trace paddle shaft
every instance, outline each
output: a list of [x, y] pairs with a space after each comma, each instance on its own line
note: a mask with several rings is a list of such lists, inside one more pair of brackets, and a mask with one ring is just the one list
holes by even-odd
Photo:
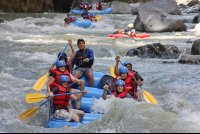
[[77, 67], [72, 70], [73, 72], [75, 70], [85, 62], [81, 62], [83, 63], [80, 63]]

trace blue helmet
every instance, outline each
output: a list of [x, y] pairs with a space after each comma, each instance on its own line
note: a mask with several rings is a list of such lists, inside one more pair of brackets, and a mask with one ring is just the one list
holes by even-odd
[[56, 66], [58, 71], [59, 66], [60, 67], [66, 66], [66, 63], [63, 61], [57, 61]]
[[129, 71], [127, 67], [123, 66], [119, 68], [119, 75], [121, 75], [121, 73], [129, 73]]
[[59, 78], [59, 84], [62, 85], [62, 82], [69, 82], [70, 81], [69, 77], [65, 75], [61, 75]]
[[82, 5], [85, 3], [81, 2], [81, 6]]
[[101, 4], [101, 1], [99, 1], [99, 4]]
[[117, 85], [123, 85], [124, 87], [124, 91], [125, 89], [125, 82], [122, 80], [117, 80], [115, 84], [115, 88], [117, 89]]
[[77, 18], [75, 15], [73, 18]]
[[92, 14], [92, 16], [95, 16], [95, 14]]
[[[61, 51], [58, 55], [58, 58], [60, 56], [59, 61], [60, 60], [68, 58], [67, 57], [66, 53], [63, 52], [63, 54]], [[61, 53], [62, 53], [61, 57], [60, 55]]]
[[128, 64], [130, 64], [132, 67], [132, 63], [128, 61], [126, 61], [122, 64], [125, 66]]
[[71, 16], [71, 14], [67, 14], [67, 17]]
[[88, 14], [88, 16], [91, 16], [91, 14]]
[[75, 0], [72, 1], [75, 2]]
[[85, 2], [85, 4], [88, 4], [88, 2]]

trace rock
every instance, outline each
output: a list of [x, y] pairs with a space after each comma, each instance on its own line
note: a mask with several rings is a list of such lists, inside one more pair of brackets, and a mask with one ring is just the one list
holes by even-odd
[[139, 11], [134, 23], [134, 25], [135, 29], [139, 31], [152, 32], [165, 32], [182, 31], [186, 31], [187, 27], [186, 26], [182, 20], [174, 20], [167, 17], [164, 12], [158, 11], [151, 11], [141, 12]]
[[198, 23], [195, 27], [195, 35], [198, 37], [200, 37], [200, 23]]
[[192, 43], [196, 40], [200, 39], [200, 37], [196, 37], [194, 38], [188, 39], [186, 43]]
[[152, 44], [147, 44], [147, 45], [132, 49], [127, 52], [126, 56], [137, 56], [143, 58], [153, 58], [170, 59], [178, 59], [180, 54], [181, 54], [181, 53], [177, 47], [172, 45], [163, 45], [159, 43], [156, 43]]
[[0, 17], [0, 23], [4, 22], [4, 19]]
[[200, 64], [200, 55], [195, 55], [183, 54], [185, 55], [181, 55], [181, 57], [179, 61], [177, 62], [184, 64]]
[[200, 21], [200, 13], [194, 17], [193, 22], [194, 23], [199, 23]]
[[137, 15], [138, 13], [138, 8], [133, 8], [131, 11], [133, 15]]
[[193, 6], [197, 4], [199, 4], [199, 0], [194, 0], [190, 1], [187, 5], [189, 6]]
[[200, 39], [196, 40], [195, 40], [192, 46], [191, 51], [191, 55], [200, 55]]
[[114, 1], [112, 2], [108, 2], [105, 7], [106, 8], [112, 7], [110, 8], [112, 8], [112, 12], [110, 13], [115, 14], [131, 14], [132, 12], [130, 11], [134, 8], [132, 7], [128, 4], [124, 2]]

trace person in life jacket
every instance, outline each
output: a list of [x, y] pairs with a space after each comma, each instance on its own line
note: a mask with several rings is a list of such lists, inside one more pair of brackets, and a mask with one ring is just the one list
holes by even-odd
[[75, 0], [73, 0], [73, 3], [71, 5], [71, 9], [77, 8], [77, 6], [75, 2]]
[[87, 9], [91, 10], [90, 9], [88, 2], [85, 2], [85, 7], [83, 8]]
[[[122, 80], [117, 80], [115, 84], [115, 92], [113, 94], [114, 96], [122, 99], [127, 98], [132, 98], [132, 96], [128, 93], [130, 89], [133, 89], [131, 87], [127, 87], [125, 86], [125, 82]], [[106, 85], [102, 88], [104, 88], [104, 91], [102, 95], [102, 98], [105, 100], [111, 97], [111, 95], [109, 95], [111, 94], [107, 95], [108, 91], [107, 93], [108, 87], [108, 85]]]
[[92, 21], [91, 18], [91, 14], [89, 13], [86, 19], [90, 19], [88, 20]]
[[74, 74], [74, 77], [78, 79], [79, 78], [83, 76], [85, 76], [89, 78], [89, 86], [92, 87], [93, 87], [94, 82], [92, 66], [94, 62], [94, 58], [93, 51], [91, 49], [85, 48], [85, 41], [81, 38], [79, 38], [77, 42], [77, 44], [79, 48], [79, 49], [80, 50], [76, 51], [76, 55], [72, 62], [72, 67], [73, 69], [75, 63], [76, 66], [79, 66], [76, 70]]
[[[69, 80], [70, 85], [73, 81], [74, 82], [79, 85], [80, 85], [80, 91], [84, 91], [85, 85], [85, 81], [83, 80], [79, 80], [73, 76], [72, 76], [71, 72], [70, 74], [66, 68], [66, 62], [61, 60], [62, 61], [57, 61], [56, 65], [56, 69], [51, 69], [49, 70], [50, 74], [49, 81], [48, 79], [47, 86], [47, 90], [48, 94], [51, 90], [50, 89], [50, 85], [53, 83], [59, 84], [59, 79], [61, 75], [65, 75], [69, 77], [70, 81]], [[75, 101], [76, 107], [76, 109], [80, 109], [81, 102], [81, 98], [80, 100]], [[71, 92], [78, 92], [78, 89], [75, 89], [71, 88]], [[78, 95], [80, 94], [76, 94], [74, 95]]]
[[67, 14], [67, 18], [64, 19], [65, 22], [64, 23], [65, 27], [66, 26], [72, 22], [71, 15], [72, 14]]
[[83, 19], [87, 19], [89, 13], [89, 9], [87, 8], [88, 9], [84, 9], [86, 10], [82, 12], [81, 15], [83, 18]]
[[94, 13], [93, 15], [92, 13], [91, 18], [90, 20], [93, 21], [97, 21]]
[[127, 34], [133, 37], [136, 37], [136, 30], [134, 28], [134, 24], [133, 23], [129, 23], [128, 25], [128, 29], [127, 29], [123, 32], [121, 33]]
[[82, 95], [87, 94], [87, 90], [86, 89], [83, 93], [79, 93], [79, 95], [77, 96], [74, 94], [68, 95], [54, 96], [55, 94], [59, 94], [70, 93], [70, 88], [66, 87], [68, 86], [70, 81], [71, 81], [69, 77], [65, 75], [61, 75], [59, 78], [59, 83], [51, 83], [50, 86], [50, 91], [47, 95], [47, 96], [50, 95], [50, 100], [53, 99], [53, 104], [54, 112], [53, 117], [57, 119], [63, 119], [66, 121], [73, 122], [71, 121], [79, 122], [81, 121], [85, 114], [83, 111], [75, 109], [73, 109], [70, 103], [69, 104], [71, 98], [72, 99], [76, 101], [77, 100], [79, 100], [84, 96]]
[[77, 20], [77, 17], [75, 16], [73, 16], [73, 21]]
[[92, 3], [88, 3], [90, 11], [92, 8]]
[[80, 10], [83, 10], [85, 7], [84, 3], [82, 1], [81, 4], [79, 7]]
[[97, 2], [96, 9], [98, 10], [102, 10], [102, 5], [100, 0], [98, 4]]
[[[132, 63], [128, 61], [126, 61], [122, 64], [127, 67], [130, 73], [134, 73], [135, 76], [137, 81], [136, 86], [139, 86], [137, 85], [142, 86], [142, 83], [143, 79], [138, 73], [137, 71], [136, 73], [136, 71], [132, 69]], [[119, 76], [118, 72], [118, 68], [120, 56], [116, 56], [115, 61], [116, 59], [115, 71], [115, 75], [118, 76]]]
[[111, 92], [113, 93], [115, 90], [115, 84], [117, 80], [123, 80], [125, 83], [126, 87], [132, 87], [131, 91], [130, 89], [129, 92], [134, 99], [139, 101], [140, 102], [141, 102], [141, 98], [140, 94], [137, 89], [136, 82], [133, 78], [133, 76], [136, 80], [135, 74], [134, 73], [130, 73], [127, 67], [123, 66], [119, 68], [119, 75], [114, 79], [112, 84], [110, 85], [108, 85]]
[[[69, 72], [72, 74], [72, 68], [71, 63], [74, 58], [76, 54], [76, 52], [72, 44], [72, 40], [68, 40], [70, 46], [72, 51], [72, 54], [68, 60], [67, 55], [64, 51], [60, 57], [61, 52], [58, 54], [58, 58], [60, 55], [59, 62], [61, 60], [66, 62], [66, 66], [67, 64], [66, 68], [68, 71]], [[52, 66], [48, 69], [56, 69], [56, 64], [53, 68]]]

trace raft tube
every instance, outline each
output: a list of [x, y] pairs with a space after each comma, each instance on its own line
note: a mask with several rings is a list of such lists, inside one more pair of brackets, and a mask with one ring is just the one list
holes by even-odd
[[[125, 34], [110, 34], [107, 36], [116, 38], [129, 37], [133, 37]], [[132, 38], [143, 38], [150, 37], [150, 34], [144, 33], [139, 33], [135, 35], [137, 36]]]
[[[89, 10], [89, 13], [92, 14], [108, 14], [112, 12], [112, 8], [106, 8], [108, 9], [100, 10], [92, 10], [94, 9]], [[79, 10], [71, 9], [70, 12], [74, 14], [83, 14], [81, 13], [85, 10]]]
[[74, 24], [76, 26], [86, 28], [95, 28], [96, 26], [92, 24], [92, 22], [88, 19], [80, 19], [76, 20], [72, 23], [70, 24]]
[[[63, 120], [53, 118], [52, 116], [53, 114], [53, 101], [47, 103], [47, 107], [46, 126], [48, 128], [57, 128], [68, 127], [72, 127], [81, 125], [86, 124], [101, 117], [104, 114], [94, 114], [90, 112], [92, 112], [91, 107], [92, 106], [94, 102], [93, 99], [95, 98], [99, 99], [98, 98], [102, 97], [103, 91], [105, 91], [101, 88], [105, 85], [105, 82], [111, 82], [113, 79], [113, 77], [112, 77], [108, 74], [100, 72], [93, 72], [94, 82], [94, 87], [89, 87], [89, 79], [85, 77], [81, 77], [80, 79], [83, 79], [85, 82], [85, 89], [89, 92], [83, 96], [81, 102], [80, 110], [83, 110], [85, 113], [85, 115], [81, 122], [83, 123], [77, 122], [67, 122]], [[75, 108], [75, 101], [70, 102], [72, 103], [73, 108]], [[79, 89], [81, 88], [76, 88]]]

